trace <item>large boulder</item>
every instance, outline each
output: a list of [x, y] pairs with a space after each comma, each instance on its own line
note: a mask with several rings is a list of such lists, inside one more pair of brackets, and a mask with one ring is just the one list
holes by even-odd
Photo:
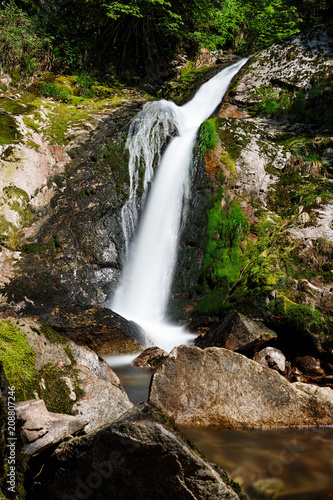
[[89, 420], [89, 424], [86, 424], [85, 431], [91, 431], [111, 422], [132, 408], [133, 404], [130, 402], [126, 393], [122, 387], [99, 378], [85, 366], [80, 365], [76, 365], [74, 369], [76, 373], [76, 379], [79, 385], [81, 393], [74, 401], [72, 410], [75, 415], [80, 416]]
[[173, 349], [166, 361], [157, 370], [153, 376], [150, 389], [149, 401], [159, 407], [180, 424], [229, 426], [258, 428], [263, 427], [325, 425], [333, 425], [333, 404], [319, 394], [311, 395], [299, 390], [276, 371], [262, 366], [240, 354], [223, 348], [208, 348], [203, 350], [196, 347], [180, 346]]
[[43, 400], [31, 400], [20, 402], [16, 404], [16, 414], [18, 418], [23, 420], [22, 433], [26, 442], [22, 450], [29, 455], [33, 455], [42, 451], [47, 448], [56, 444], [68, 437], [82, 431], [89, 421], [84, 418], [48, 412]]
[[113, 498], [120, 500], [170, 500], [170, 498], [186, 500], [195, 499], [236, 500], [241, 497], [224, 482], [220, 474], [185, 443], [175, 427], [170, 425], [166, 416], [146, 403], [141, 403], [131, 411], [112, 424], [87, 435], [69, 440], [57, 448], [49, 458], [43, 460], [44, 466], [40, 472], [41, 461], [31, 464], [40, 474], [34, 478], [29, 499], [51, 498], [55, 500], [74, 498], [102, 499]]
[[[47, 409], [53, 413], [77, 416], [86, 421], [85, 431], [90, 431], [104, 425], [108, 424], [133, 407], [117, 376], [105, 361], [89, 348], [78, 345], [59, 334], [49, 326], [37, 322], [30, 318], [21, 318], [18, 327], [15, 319], [11, 318], [6, 320], [3, 327], [12, 325], [15, 330], [17, 345], [24, 342], [31, 355], [29, 377], [27, 373], [28, 359], [22, 358], [21, 364], [17, 364], [17, 368], [9, 370], [9, 380], [13, 384], [13, 373], [20, 382], [20, 392], [16, 394], [17, 401], [24, 399], [28, 400], [34, 398], [44, 401]], [[10, 338], [0, 334], [5, 346], [10, 343]], [[26, 376], [20, 376], [20, 369]]]
[[266, 343], [277, 338], [277, 334], [272, 330], [268, 328], [259, 321], [255, 321], [244, 315], [236, 311], [232, 311], [226, 315], [226, 316], [212, 338], [208, 336], [199, 337], [196, 342], [196, 345], [200, 347], [224, 347], [231, 350], [241, 352], [247, 352], [253, 350], [258, 350]]
[[99, 354], [126, 354], [139, 353], [145, 348], [149, 347], [153, 344], [147, 338], [140, 327], [136, 323], [127, 320], [118, 314], [107, 308], [100, 306], [88, 306], [75, 304], [61, 307], [56, 307], [51, 313], [41, 316], [40, 320], [80, 345], [86, 346], [94, 350]]

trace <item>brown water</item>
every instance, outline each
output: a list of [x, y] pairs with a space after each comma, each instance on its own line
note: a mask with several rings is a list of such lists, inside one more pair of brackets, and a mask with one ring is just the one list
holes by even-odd
[[[208, 461], [215, 462], [225, 469], [231, 478], [240, 483], [251, 500], [333, 500], [333, 428], [276, 429], [272, 430], [250, 430], [207, 428], [195, 428], [181, 425], [182, 432], [201, 449]], [[141, 370], [136, 369], [128, 365], [113, 367], [126, 391], [130, 399], [134, 404], [147, 399], [150, 379], [150, 374]]]

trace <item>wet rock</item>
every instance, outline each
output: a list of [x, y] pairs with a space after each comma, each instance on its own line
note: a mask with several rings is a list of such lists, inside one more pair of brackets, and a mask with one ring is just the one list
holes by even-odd
[[133, 322], [127, 320], [109, 309], [99, 306], [70, 305], [62, 307], [57, 307], [49, 314], [41, 316], [40, 320], [47, 324], [76, 343], [91, 348], [99, 354], [127, 354], [140, 352], [145, 348], [149, 347], [153, 344], [146, 337], [140, 327]]
[[333, 405], [319, 396], [308, 395], [294, 387], [281, 375], [274, 370], [268, 369], [238, 353], [226, 349], [213, 347], [202, 350], [196, 347], [180, 346], [172, 350], [169, 356], [153, 375], [150, 390], [149, 401], [158, 406], [178, 423], [193, 425], [212, 425], [246, 427], [271, 427], [301, 425], [333, 425]]
[[257, 322], [236, 311], [231, 311], [224, 319], [209, 343], [205, 341], [205, 336], [197, 339], [196, 344], [199, 347], [224, 347], [231, 350], [241, 352], [247, 352], [253, 350], [257, 350], [263, 345], [269, 341], [277, 338], [277, 334], [273, 331], [264, 326], [261, 322]]
[[147, 349], [142, 352], [138, 357], [133, 360], [132, 365], [138, 368], [154, 371], [160, 364], [165, 359], [168, 357], [168, 352], [156, 346]]
[[295, 365], [300, 369], [303, 374], [311, 376], [315, 376], [320, 377], [325, 375], [325, 373], [322, 369], [320, 365], [320, 360], [314, 358], [310, 356], [302, 356], [304, 357], [299, 357], [295, 358]]
[[74, 414], [90, 421], [84, 429], [88, 432], [108, 424], [132, 408], [133, 404], [130, 402], [126, 393], [122, 387], [100, 379], [90, 371], [87, 367], [77, 364], [74, 368], [81, 393], [83, 390], [83, 394], [73, 405], [72, 410]]
[[74, 435], [82, 430], [87, 425], [89, 421], [80, 417], [51, 413], [47, 410], [43, 400], [39, 399], [20, 402], [16, 404], [16, 416], [24, 421], [22, 432], [27, 441], [22, 450], [29, 455], [33, 455], [39, 453], [45, 449], [62, 441], [70, 435]]
[[278, 349], [271, 347], [267, 347], [262, 350], [256, 353], [253, 360], [257, 362], [263, 366], [270, 368], [275, 369], [281, 372], [284, 372], [286, 368], [286, 359], [283, 353]]
[[[161, 413], [146, 403], [142, 403], [112, 424], [87, 435], [72, 439], [58, 447], [44, 463], [44, 468], [34, 480], [31, 490], [31, 499], [49, 498], [60, 500], [67, 498], [89, 498], [93, 499], [112, 498], [119, 500], [133, 500], [142, 499], [149, 500], [177, 498], [184, 500], [196, 499], [235, 500], [240, 497], [223, 480], [213, 467], [197, 455], [183, 440], [173, 426], [168, 425], [168, 419]], [[40, 471], [40, 462], [35, 461], [34, 466], [36, 471]]]

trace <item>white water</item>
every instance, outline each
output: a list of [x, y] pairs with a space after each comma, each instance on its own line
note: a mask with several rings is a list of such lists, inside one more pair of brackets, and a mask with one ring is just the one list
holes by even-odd
[[[170, 325], [165, 318], [165, 313], [169, 296], [177, 253], [177, 248], [183, 205], [189, 189], [189, 171], [194, 143], [201, 123], [212, 114], [221, 101], [232, 79], [248, 59], [243, 59], [235, 64], [223, 70], [202, 86], [191, 101], [181, 107], [165, 100], [147, 104], [131, 129], [127, 145], [130, 152], [130, 160], [129, 165], [131, 181], [130, 197], [123, 211], [124, 234], [129, 248], [129, 240], [134, 231], [134, 225], [137, 217], [136, 208], [139, 167], [142, 156], [146, 167], [145, 183], [146, 187], [153, 174], [153, 161], [170, 131], [170, 126], [172, 122], [180, 135], [171, 140], [162, 157], [150, 190], [138, 231], [129, 249], [129, 256], [125, 265], [121, 282], [109, 306], [113, 310], [129, 320], [133, 320], [140, 325], [155, 344], [169, 351], [176, 345], [188, 342], [190, 336], [179, 327]], [[163, 133], [160, 139], [159, 131]]]

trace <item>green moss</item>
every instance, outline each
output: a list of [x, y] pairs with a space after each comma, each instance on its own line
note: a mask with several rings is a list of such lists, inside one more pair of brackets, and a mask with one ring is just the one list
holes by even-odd
[[319, 310], [306, 305], [298, 304], [292, 301], [287, 297], [282, 294], [277, 297], [277, 299], [269, 304], [269, 309], [270, 317], [266, 320], [277, 329], [286, 328], [296, 334], [301, 334], [308, 337], [314, 335], [321, 337], [327, 336], [331, 338], [331, 334], [333, 326], [333, 318]]
[[0, 320], [0, 357], [5, 373], [10, 385], [16, 386], [16, 396], [18, 401], [29, 399], [33, 396], [33, 381], [37, 373], [35, 366], [35, 352], [29, 346], [25, 335], [21, 332], [19, 328], [11, 322], [6, 320]]
[[212, 151], [216, 147], [218, 142], [217, 139], [214, 119], [209, 119], [202, 123], [200, 128], [198, 141], [200, 150], [203, 156], [207, 151]]
[[14, 117], [6, 113], [0, 112], [0, 145], [9, 144], [20, 140], [22, 136], [18, 128]]
[[223, 165], [229, 170], [231, 174], [235, 174], [236, 169], [235, 162], [231, 157], [229, 153], [227, 152], [222, 152], [220, 158]]
[[22, 249], [24, 253], [33, 255], [38, 254], [42, 257], [47, 256], [49, 256], [56, 253], [60, 247], [60, 245], [58, 241], [56, 236], [52, 236], [48, 242], [40, 245], [33, 243], [28, 245], [24, 245]]
[[54, 364], [49, 363], [41, 368], [35, 380], [35, 389], [38, 393], [39, 397], [43, 399], [48, 410], [55, 413], [63, 413], [73, 415], [72, 408], [74, 402], [70, 397], [70, 390], [63, 377], [69, 377], [73, 384], [73, 388], [78, 400], [83, 394], [83, 393], [78, 384], [76, 373], [71, 366], [60, 368]]

